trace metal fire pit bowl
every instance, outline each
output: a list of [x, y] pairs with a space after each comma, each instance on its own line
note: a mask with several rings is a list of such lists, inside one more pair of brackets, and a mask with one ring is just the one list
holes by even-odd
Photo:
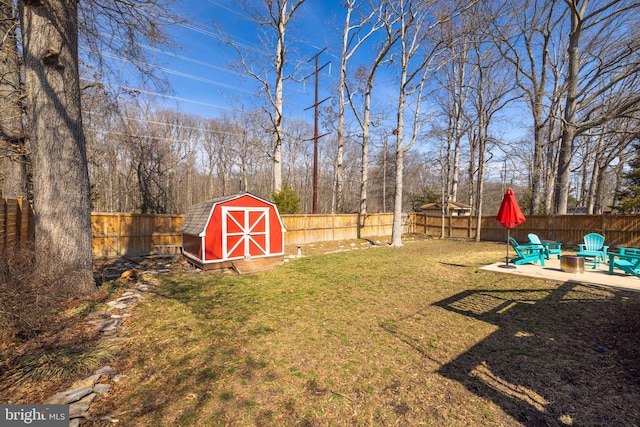
[[579, 274], [577, 273], [584, 273], [584, 258], [577, 256], [569, 256], [561, 255], [561, 269], [563, 272]]

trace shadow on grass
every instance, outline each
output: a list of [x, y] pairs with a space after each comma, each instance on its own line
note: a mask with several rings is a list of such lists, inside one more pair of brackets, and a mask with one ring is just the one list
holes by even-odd
[[497, 404], [512, 417], [527, 426], [552, 425], [637, 425], [640, 420], [640, 333], [640, 294], [601, 289], [568, 282], [560, 286], [541, 290], [468, 290], [434, 304], [441, 308], [496, 325], [498, 330], [453, 360], [440, 367], [439, 373], [462, 384], [470, 391]]

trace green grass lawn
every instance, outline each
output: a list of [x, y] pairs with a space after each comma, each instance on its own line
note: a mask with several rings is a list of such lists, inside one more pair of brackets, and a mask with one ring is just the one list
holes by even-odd
[[135, 308], [133, 317], [127, 321], [127, 338], [116, 366], [126, 377], [91, 408], [95, 415], [112, 415], [121, 425], [176, 426], [258, 425], [263, 426], [395, 426], [574, 425], [578, 426], [633, 425], [640, 423], [640, 295], [568, 283], [556, 284], [538, 280], [479, 272], [478, 267], [503, 259], [504, 244], [427, 240], [410, 243], [401, 248], [386, 247], [303, 257], [276, 267], [273, 271], [243, 276], [215, 273], [162, 276], [152, 295]]

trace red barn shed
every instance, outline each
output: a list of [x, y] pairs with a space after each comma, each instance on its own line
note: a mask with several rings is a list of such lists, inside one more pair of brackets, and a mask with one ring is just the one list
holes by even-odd
[[183, 254], [189, 262], [204, 270], [226, 268], [234, 268], [240, 272], [257, 270], [269, 268], [284, 258], [284, 235], [285, 229], [276, 206], [272, 203], [247, 193], [223, 197], [199, 203], [189, 208], [181, 229], [182, 235]]

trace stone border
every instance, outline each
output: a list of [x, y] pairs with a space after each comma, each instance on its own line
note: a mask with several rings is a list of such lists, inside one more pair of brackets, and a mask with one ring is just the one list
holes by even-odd
[[[155, 271], [146, 271], [140, 273], [133, 269], [124, 272], [120, 275], [120, 279], [135, 282], [132, 286], [115, 299], [107, 302], [104, 312], [100, 310], [90, 313], [87, 317], [88, 327], [97, 329], [102, 336], [110, 340], [119, 340], [127, 335], [125, 323], [127, 318], [131, 316], [131, 309], [140, 301], [146, 299], [142, 294], [150, 292], [150, 288], [158, 283], [154, 276], [159, 273]], [[114, 368], [105, 365], [86, 378], [74, 382], [68, 390], [57, 393], [45, 400], [43, 404], [69, 404], [70, 427], [78, 427], [82, 419], [91, 421], [112, 419], [110, 417], [93, 418], [89, 412], [91, 405], [97, 397], [106, 395], [112, 389], [112, 384], [120, 381], [125, 376], [116, 374]]]

